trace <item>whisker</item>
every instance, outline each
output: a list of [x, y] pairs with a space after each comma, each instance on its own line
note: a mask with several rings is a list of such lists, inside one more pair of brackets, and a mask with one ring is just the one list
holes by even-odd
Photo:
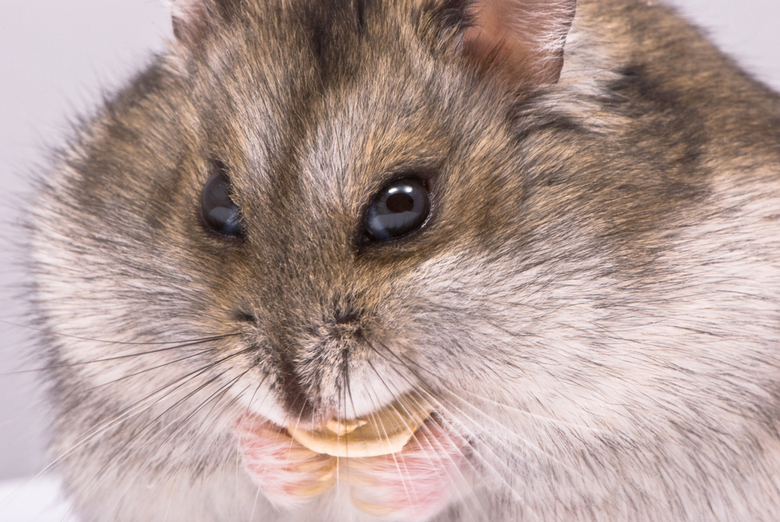
[[[354, 399], [352, 395], [349, 373], [348, 362], [345, 357], [345, 359], [342, 365], [343, 369], [342, 371], [344, 376], [345, 383], [344, 388], [344, 393], [345, 397], [344, 404], [344, 421], [346, 421], [347, 415], [347, 406], [346, 401], [347, 395], [349, 398], [349, 400], [352, 407], [352, 411], [356, 414], [357, 410], [355, 406]], [[346, 438], [347, 452], [348, 450], [349, 437]]]
[[[411, 418], [412, 416], [411, 412], [407, 409], [405, 404], [397, 400], [396, 396], [397, 390], [394, 392], [389, 386], [382, 375], [377, 370], [371, 362], [368, 359], [367, 362], [380, 381], [392, 395], [394, 399], [399, 403], [408, 417]], [[423, 451], [427, 458], [429, 464], [440, 478], [443, 476], [439, 466], [437, 466], [433, 459], [427, 452]], [[411, 431], [413, 427], [408, 425], [404, 419], [403, 421], [406, 427]], [[456, 484], [452, 477], [448, 476], [453, 485], [456, 486]], [[425, 429], [424, 423], [419, 429]], [[411, 476], [410, 475], [407, 467], [407, 476]], [[427, 436], [425, 440], [428, 440]], [[444, 448], [440, 445], [442, 449]]]
[[257, 505], [261, 494], [261, 490], [258, 486], [257, 489], [254, 500], [252, 510], [250, 516], [248, 520], [250, 522], [254, 521], [255, 513], [256, 513]]
[[[239, 401], [243, 395], [251, 386], [248, 386], [235, 395], [222, 409], [217, 415], [212, 415], [220, 399], [213, 404], [211, 409], [206, 416], [211, 418], [212, 420], [209, 424], [201, 426], [198, 431], [207, 431], [213, 426], [217, 419], [221, 418], [222, 414]], [[244, 377], [251, 370], [247, 370], [240, 375], [237, 380]], [[224, 392], [227, 393], [228, 389]]]
[[[434, 402], [442, 406], [434, 397], [431, 391], [422, 382], [418, 383], [411, 383], [407, 377], [394, 368], [395, 373], [405, 380], [416, 389], [423, 388], [423, 392]], [[434, 437], [435, 442], [450, 461], [461, 479], [463, 479], [464, 483], [469, 483], [467, 479], [460, 467], [448, 453], [439, 440]], [[462, 505], [471, 511], [471, 507], [458, 487], [456, 479], [451, 476], [450, 471], [446, 471], [448, 480], [451, 482], [461, 500]], [[459, 445], [454, 444], [459, 454], [463, 457], [463, 461], [475, 472], [478, 472], [468, 459], [467, 455], [463, 452]], [[386, 388], [393, 394], [385, 380], [369, 360], [368, 363], [374, 372]], [[439, 467], [433, 461], [429, 456], [428, 461], [432, 468], [437, 470], [437, 474], [442, 478], [442, 473], [438, 471]], [[479, 510], [487, 517], [483, 506], [478, 503]], [[411, 415], [405, 404], [401, 404], [407, 415]], [[384, 359], [375, 347], [371, 346], [375, 353]], [[427, 429], [424, 423], [420, 429]], [[384, 349], [390, 351], [387, 347], [383, 345]], [[430, 442], [430, 438], [425, 439]]]
[[[438, 404], [440, 409], [446, 413], [449, 409], [437, 398], [437, 394], [433, 393], [428, 387], [420, 375], [411, 368], [410, 364], [415, 366], [435, 377], [435, 374], [423, 368], [418, 364], [410, 360], [406, 357], [403, 358], [382, 344], [382, 347], [397, 360], [400, 364], [414, 375], [418, 381], [416, 384], [418, 388], [423, 390], [434, 403]], [[506, 486], [519, 501], [538, 519], [539, 517], [512, 486], [495, 467], [477, 452], [476, 455], [483, 460], [483, 463], [492, 469], [496, 475]], [[521, 440], [526, 444], [533, 449], [535, 449], [542, 455], [568, 468], [569, 467], [559, 461], [539, 448], [536, 448], [527, 441]], [[497, 442], [501, 442], [488, 432], [487, 435]], [[487, 450], [491, 452], [494, 456], [498, 457], [488, 445]], [[464, 416], [477, 425], [468, 415]], [[576, 470], [572, 470], [580, 476], [583, 476]], [[377, 350], [372, 345], [372, 349]], [[463, 415], [463, 411], [458, 411]], [[502, 461], [499, 457], [498, 462]]]
[[[295, 426], [290, 434], [291, 438], [290, 437], [287, 459], [288, 462], [292, 462], [291, 457], [292, 452], [296, 434], [303, 416], [305, 405], [302, 405], [297, 417], [296, 421]], [[289, 427], [288, 430], [289, 433]]]
[[89, 390], [93, 391], [102, 387], [118, 383], [124, 380], [133, 378], [143, 374], [185, 361], [191, 359], [198, 357], [205, 354], [213, 352], [213, 349], [198, 352], [161, 364], [140, 370], [134, 373], [128, 374], [113, 380], [102, 383], [91, 388]]
[[[537, 452], [537, 454], [542, 455], [572, 472], [575, 473], [584, 479], [582, 473], [559, 459], [551, 455], [535, 444], [524, 438], [522, 438], [512, 432], [511, 428], [502, 423], [497, 419], [485, 415], [483, 421], [489, 421], [500, 428], [507, 433], [513, 433], [517, 438], [521, 442], [527, 447]], [[459, 414], [471, 421], [474, 427], [480, 426], [480, 423], [470, 415], [450, 402], [450, 406], [455, 408]], [[456, 394], [448, 390], [444, 390], [443, 392], [453, 396], [467, 406], [478, 413], [482, 413], [478, 408]], [[483, 428], [481, 432], [490, 437], [497, 442], [501, 442], [491, 432]]]
[[[594, 428], [573, 422], [546, 416], [530, 412], [526, 410], [482, 396], [461, 388], [460, 392], [468, 394], [478, 400], [492, 404], [504, 409], [510, 410], [547, 423], [554, 424], [560, 424], [568, 427], [572, 427], [588, 431], [597, 434], [607, 436], [612, 436], [610, 432], [598, 428]], [[465, 400], [461, 397], [458, 398]]]
[[[96, 488], [99, 477], [109, 470], [116, 464], [115, 460], [126, 451], [132, 442], [145, 432], [161, 418], [212, 383], [217, 380], [228, 371], [226, 371], [209, 380], [169, 407], [135, 434], [112, 455], [95, 474], [87, 485], [92, 489]], [[75, 445], [46, 468], [49, 468], [95, 436], [101, 431], [108, 429], [109, 425], [119, 422], [120, 418], [116, 417], [97, 432], [91, 435]], [[198, 372], [192, 373], [201, 373], [215, 367], [219, 364], [228, 360], [233, 357], [238, 355], [248, 350], [242, 350], [224, 358], [216, 363], [212, 363], [203, 368]], [[162, 388], [150, 396], [152, 396], [169, 387], [174, 383], [187, 378], [188, 375]], [[69, 511], [68, 514], [77, 509], [78, 506], [72, 506]], [[136, 477], [148, 464], [148, 458], [147, 463], [137, 472]], [[120, 497], [120, 501], [126, 493], [132, 483], [132, 479], [126, 491]], [[146, 412], [151, 405], [143, 409], [138, 413]], [[185, 384], [186, 383], [182, 383], [174, 389], [174, 391]], [[141, 401], [137, 401], [136, 404], [143, 402], [143, 398]], [[124, 411], [129, 411], [132, 407]], [[125, 416], [121, 412], [120, 416]]]
[[[145, 465], [138, 469], [133, 477], [129, 482], [125, 490], [119, 497], [115, 505], [114, 512], [119, 509], [119, 505], [124, 497], [130, 489], [135, 481], [148, 466], [153, 456], [163, 448], [165, 444], [178, 434], [188, 421], [197, 414], [210, 403], [212, 403], [212, 410], [230, 389], [237, 382], [247, 374], [250, 370], [248, 369], [232, 380], [225, 384], [207, 398], [197, 407], [191, 411], [188, 415], [178, 422], [177, 426], [169, 433], [167, 437], [158, 444], [156, 453], [149, 456]], [[152, 444], [150, 439], [146, 444]], [[163, 430], [157, 433], [164, 433]], [[220, 376], [228, 372], [223, 372]], [[167, 425], [171, 426], [173, 422]]]
[[[480, 452], [476, 451], [471, 454], [476, 458], [480, 459], [481, 463], [492, 471], [494, 475], [512, 494], [520, 503], [528, 509], [533, 516], [539, 520], [541, 519], [532, 507], [531, 508], [507, 479], [501, 471], [483, 455]], [[490, 446], [487, 445], [483, 447], [495, 457], [497, 462], [502, 464], [505, 472], [510, 475], [513, 475], [512, 470], [502, 462], [500, 456], [496, 454]], [[467, 459], [466, 460], [473, 471], [479, 473], [478, 469]], [[444, 412], [449, 413], [448, 409], [445, 404], [439, 403]], [[483, 511], [485, 509], [480, 506]], [[487, 434], [492, 437], [490, 433]]]
[[[55, 364], [38, 368], [5, 373], [0, 373], [0, 376], [9, 376], [49, 371], [58, 369], [69, 368], [132, 358], [148, 355], [152, 355], [198, 345], [240, 335], [240, 333], [233, 333], [182, 342], [169, 347], [119, 356], [115, 356], [87, 361], [63, 364]], [[136, 344], [140, 345], [147, 344], [171, 344], [169, 343], [132, 343], [114, 342], [114, 344]], [[99, 343], [104, 341], [95, 341]]]
[[[189, 393], [169, 407], [148, 423], [136, 433], [120, 447], [114, 453], [95, 474], [95, 475], [87, 486], [93, 489], [98, 486], [96, 482], [100, 476], [114, 467], [117, 463], [117, 458], [123, 454], [127, 453], [126, 451], [133, 442], [161, 419], [175, 408], [179, 406], [216, 381], [229, 371], [225, 371], [208, 380]], [[148, 465], [151, 455], [147, 460], [146, 464], [138, 470], [117, 502], [126, 494], [135, 479]], [[170, 434], [163, 442], [162, 444], [168, 441], [173, 434]], [[156, 436], [159, 433], [164, 433], [164, 431], [159, 431], [152, 436]], [[165, 427], [172, 426], [172, 422]], [[181, 427], [182, 423], [180, 423], [177, 429]], [[201, 404], [200, 408], [204, 407]]]
[[[385, 350], [392, 355], [419, 380], [417, 386], [422, 388], [434, 401], [441, 405], [440, 401], [435, 396], [429, 388], [424, 384], [425, 382], [420, 375], [410, 368], [410, 364], [414, 365], [434, 377], [437, 375], [424, 368], [404, 355], [403, 358], [385, 346], [382, 345]], [[536, 448], [535, 446], [530, 444], [527, 440], [523, 440], [523, 442], [536, 449], [562, 465], [566, 466], [566, 464], [558, 461], [549, 455], [540, 448]], [[480, 410], [469, 403], [469, 402], [455, 395], [457, 398], [478, 411]], [[489, 418], [492, 422], [497, 423], [504, 429], [508, 428], [495, 419]], [[454, 394], [454, 393], [447, 390], [443, 390], [447, 393]], [[474, 426], [478, 425], [475, 421]], [[460, 413], [464, 413], [461, 409]], [[470, 420], [474, 420], [467, 416]]]
[[[399, 460], [395, 453], [389, 455], [393, 460], [395, 466], [401, 480], [405, 494], [410, 504], [415, 505], [414, 500], [420, 501], [417, 495], [412, 496], [412, 492], [406, 484], [411, 483], [411, 475], [408, 468], [404, 462], [403, 469], [402, 471]], [[385, 439], [389, 441], [389, 437], [385, 425], [381, 418], [376, 416], [376, 413], [372, 413], [371, 418], [378, 420], [374, 423], [379, 425], [384, 435]], [[377, 412], [377, 405], [374, 403], [374, 411]]]
[[242, 350], [185, 375], [161, 387], [131, 404], [112, 418], [108, 420], [100, 426], [94, 428], [92, 432], [87, 434], [77, 443], [57, 457], [41, 470], [32, 480], [37, 478], [49, 471], [61, 461], [96, 437], [116, 424], [130, 417], [141, 414], [154, 404], [160, 402], [158, 400], [151, 404], [142, 408], [135, 413], [132, 411], [137, 408], [144, 402], [163, 392], [172, 386], [177, 385], [167, 393], [174, 392], [185, 384], [185, 380], [201, 374], [234, 357], [248, 350]]
[[[121, 345], [144, 346], [163, 345], [217, 340], [223, 337], [228, 336], [240, 335], [240, 333], [235, 333], [182, 341], [147, 341], [143, 342], [133, 341], [126, 341], [108, 340], [58, 333], [56, 337], [66, 338], [76, 340], [86, 341], [110, 345]], [[47, 329], [22, 324], [18, 324], [3, 320], [0, 320], [0, 324], [4, 324], [20, 328], [36, 331], [40, 333], [48, 333]]]
[[252, 351], [248, 348], [234, 353], [216, 361], [212, 362], [177, 379], [167, 384], [148, 394], [130, 405], [118, 415], [124, 415], [125, 412], [128, 412], [145, 401], [163, 392], [172, 386], [179, 384], [166, 393], [174, 392], [186, 384], [186, 380], [202, 374], [235, 357], [236, 357]]
[[[467, 484], [468, 480], [458, 464], [453, 459], [444, 448], [439, 440], [434, 437], [434, 441], [453, 464], [453, 467], [459, 475], [462, 480]], [[447, 470], [448, 478], [452, 484], [461, 500], [462, 504], [470, 510], [471, 509], [457, 486], [457, 482]], [[379, 379], [388, 390], [393, 393], [386, 381], [369, 360], [367, 362]], [[469, 465], [475, 472], [477, 471], [469, 461], [466, 455], [459, 445], [455, 444], [459, 454], [463, 457], [463, 461]], [[439, 469], [430, 457], [428, 457], [429, 464], [435, 469]], [[396, 374], [408, 381], [398, 370], [394, 368]], [[422, 391], [432, 399], [431, 392], [424, 390]], [[407, 415], [411, 415], [403, 403], [402, 405]], [[481, 511], [487, 517], [481, 504], [478, 504]], [[420, 429], [427, 429], [424, 423]], [[442, 473], [436, 472], [441, 477]]]
[[98, 476], [109, 469], [109, 465], [130, 446], [131, 443], [148, 430], [159, 420], [171, 411], [219, 379], [229, 371], [225, 371], [215, 376], [203, 383], [183, 397], [167, 408], [144, 426], [127, 441], [121, 446], [117, 450], [114, 454], [103, 466], [96, 475]]

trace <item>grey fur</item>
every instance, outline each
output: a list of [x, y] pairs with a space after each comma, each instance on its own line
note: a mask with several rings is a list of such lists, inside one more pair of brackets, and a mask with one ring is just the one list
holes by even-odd
[[[56, 418], [53, 454], [83, 522], [365, 520], [338, 488], [292, 510], [278, 510], [256, 489], [242, 465], [234, 431], [236, 419], [250, 410], [282, 425], [289, 416], [313, 425], [334, 415], [363, 416], [412, 388], [437, 404], [436, 423], [469, 442], [461, 492], [435, 521], [775, 521], [780, 511], [780, 97], [748, 77], [667, 7], [630, 0], [592, 0], [578, 3], [558, 83], [512, 83], [497, 64], [464, 55], [460, 39], [471, 18], [465, 1], [422, 1], [191, 0], [177, 3], [178, 42], [80, 129], [41, 188], [32, 224], [31, 258]], [[403, 171], [433, 175], [435, 213], [427, 227], [401, 242], [365, 246], [357, 242], [364, 208], [386, 180]], [[227, 166], [245, 227], [244, 241], [227, 241], [206, 230], [200, 216], [200, 194], [216, 160]], [[338, 317], [356, 316], [355, 326], [343, 327]]]

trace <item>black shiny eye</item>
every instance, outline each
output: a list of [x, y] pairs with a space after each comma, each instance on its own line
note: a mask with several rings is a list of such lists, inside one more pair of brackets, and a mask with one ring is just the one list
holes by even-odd
[[201, 201], [204, 220], [208, 227], [217, 232], [226, 236], [241, 237], [243, 233], [239, 212], [239, 207], [230, 199], [231, 184], [226, 174], [224, 165], [216, 162], [214, 173], [204, 186]]
[[425, 224], [431, 210], [431, 196], [429, 190], [422, 181], [415, 178], [403, 178], [394, 181], [381, 189], [367, 209], [364, 227], [366, 241], [385, 241], [401, 237], [415, 231]]

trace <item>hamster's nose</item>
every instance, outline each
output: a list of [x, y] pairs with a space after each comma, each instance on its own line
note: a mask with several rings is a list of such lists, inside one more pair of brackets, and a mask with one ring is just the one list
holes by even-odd
[[334, 320], [335, 324], [340, 325], [347, 325], [357, 323], [359, 320], [359, 314], [352, 311], [346, 311], [346, 312], [337, 309], [334, 315]]
[[330, 335], [335, 339], [359, 339], [363, 336], [362, 318], [361, 314], [353, 309], [344, 310], [340, 309], [335, 309], [333, 314], [332, 325], [330, 329]]

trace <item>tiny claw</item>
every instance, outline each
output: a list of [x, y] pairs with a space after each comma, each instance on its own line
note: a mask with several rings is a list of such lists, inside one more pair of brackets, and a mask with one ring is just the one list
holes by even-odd
[[349, 470], [360, 472], [364, 472], [369, 471], [374, 468], [370, 460], [361, 458], [343, 459]]
[[376, 483], [376, 480], [363, 473], [351, 473], [348, 471], [342, 474], [342, 480], [351, 485], [356, 486], [370, 486]]
[[328, 459], [319, 459], [305, 460], [299, 463], [295, 464], [295, 470], [301, 472], [305, 472], [326, 471], [335, 467], [335, 458], [332, 457]]
[[324, 474], [317, 479], [318, 481], [323, 482], [334, 482], [335, 484], [335, 467], [333, 467]]
[[303, 447], [292, 447], [286, 451], [286, 456], [289, 461], [307, 461], [316, 459], [320, 455], [312, 451]]
[[362, 512], [377, 517], [384, 517], [392, 514], [395, 510], [391, 507], [384, 505], [375, 504], [361, 501], [353, 497], [351, 498], [352, 502], [355, 507]]
[[330, 480], [329, 482], [309, 484], [307, 485], [294, 488], [290, 491], [290, 495], [295, 497], [307, 499], [315, 497], [323, 494], [331, 489], [335, 483], [335, 480]]

